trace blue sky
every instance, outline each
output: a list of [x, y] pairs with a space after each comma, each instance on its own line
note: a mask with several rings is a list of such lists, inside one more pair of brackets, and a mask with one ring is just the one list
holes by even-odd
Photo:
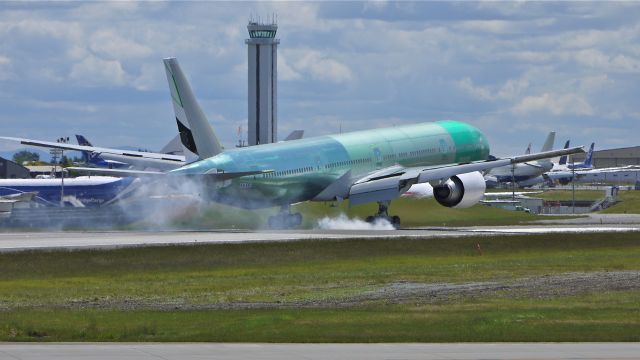
[[[50, 140], [81, 133], [100, 146], [136, 145], [156, 151], [177, 133], [161, 58], [177, 56], [215, 130], [227, 148], [237, 141], [237, 127], [247, 123], [247, 73], [246, 26], [250, 15], [266, 17], [277, 12], [280, 38], [278, 100], [279, 135], [282, 139], [290, 130], [302, 128], [308, 136], [379, 127], [443, 119], [456, 119], [476, 125], [488, 135], [495, 155], [522, 153], [529, 142], [539, 149], [548, 130], [558, 131], [557, 146], [569, 137], [575, 145], [596, 141], [598, 149], [640, 145], [640, 16], [640, 2], [370, 2], [0, 2], [0, 135]], [[12, 144], [0, 143], [0, 151], [15, 150]]]

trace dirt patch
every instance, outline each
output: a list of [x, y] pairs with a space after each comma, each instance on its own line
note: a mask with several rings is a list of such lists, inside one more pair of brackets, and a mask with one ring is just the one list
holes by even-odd
[[549, 298], [578, 295], [597, 292], [640, 289], [640, 271], [621, 271], [619, 272], [578, 272], [553, 275], [545, 275], [538, 277], [530, 277], [501, 282], [485, 282], [458, 284], [443, 283], [439, 284], [430, 284], [403, 282], [393, 283], [373, 292], [362, 294], [359, 298], [363, 300], [384, 300], [396, 302], [412, 301], [416, 300], [423, 303], [436, 303], [462, 297], [484, 297], [489, 296], [515, 298]]
[[[497, 297], [504, 298], [553, 298], [611, 291], [635, 290], [640, 289], [640, 271], [618, 271], [614, 272], [576, 272], [499, 281], [465, 283], [461, 284], [437, 283], [395, 282], [374, 290], [365, 292], [351, 297], [298, 301], [274, 302], [229, 302], [210, 304], [192, 304], [181, 300], [165, 301], [158, 299], [147, 300], [131, 299], [109, 299], [73, 300], [63, 304], [35, 306], [27, 306], [31, 308], [98, 309], [138, 310], [161, 310], [165, 311], [182, 310], [206, 310], [304, 308], [338, 308], [351, 307], [375, 303], [399, 304], [404, 303], [429, 304], [444, 303], [465, 298]], [[0, 309], [7, 311], [14, 307], [0, 304]]]

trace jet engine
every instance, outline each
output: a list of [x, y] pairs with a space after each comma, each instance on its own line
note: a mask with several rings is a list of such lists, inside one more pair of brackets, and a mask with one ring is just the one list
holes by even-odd
[[444, 183], [433, 187], [433, 195], [437, 202], [443, 206], [457, 208], [465, 208], [473, 206], [483, 198], [486, 187], [483, 175], [479, 172], [472, 172], [453, 176]]

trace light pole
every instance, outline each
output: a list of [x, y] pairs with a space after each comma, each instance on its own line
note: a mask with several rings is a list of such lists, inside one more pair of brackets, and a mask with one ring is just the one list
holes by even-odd
[[[59, 148], [60, 152], [61, 170], [61, 190], [60, 207], [64, 207], [64, 173], [63, 154], [64, 150]], [[58, 143], [65, 143], [65, 144], [69, 142], [69, 137], [63, 138], [65, 137], [62, 137], [58, 139], [57, 140]]]
[[572, 214], [575, 214], [575, 163], [572, 156], [572, 199]]

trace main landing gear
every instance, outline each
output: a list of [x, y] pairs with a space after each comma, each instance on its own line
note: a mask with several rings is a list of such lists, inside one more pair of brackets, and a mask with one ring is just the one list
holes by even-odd
[[368, 216], [365, 221], [369, 223], [374, 223], [382, 219], [387, 221], [392, 224], [395, 229], [400, 229], [400, 220], [399, 216], [389, 216], [388, 212], [388, 208], [390, 204], [390, 201], [386, 201], [382, 202], [378, 202], [378, 213], [374, 216]]
[[302, 215], [299, 213], [290, 213], [290, 207], [291, 206], [287, 205], [282, 207], [279, 213], [275, 215], [268, 218], [268, 222], [269, 228], [274, 229], [286, 229], [298, 227], [302, 224]]

